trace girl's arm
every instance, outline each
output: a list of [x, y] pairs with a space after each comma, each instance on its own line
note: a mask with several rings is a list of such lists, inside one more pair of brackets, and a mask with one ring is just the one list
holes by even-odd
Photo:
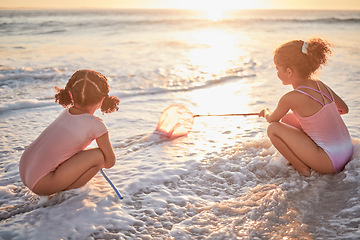
[[332, 91], [335, 103], [336, 103], [338, 110], [340, 114], [347, 114], [349, 111], [349, 109], [347, 105], [335, 92], [330, 89]]
[[277, 106], [273, 112], [270, 112], [267, 108], [262, 110], [259, 114], [259, 116], [261, 116], [265, 118], [269, 123], [274, 122], [279, 122], [286, 114], [290, 109], [291, 92], [290, 92], [281, 97], [279, 101]]
[[115, 154], [109, 139], [109, 135], [110, 134], [106, 133], [96, 139], [97, 144], [102, 152], [104, 156], [105, 160], [103, 167], [106, 168], [110, 168], [115, 165], [116, 159]]

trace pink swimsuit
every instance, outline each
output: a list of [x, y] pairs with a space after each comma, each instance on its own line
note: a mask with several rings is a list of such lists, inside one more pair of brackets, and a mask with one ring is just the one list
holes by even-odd
[[[340, 115], [332, 94], [330, 90], [325, 86], [330, 94], [330, 97], [320, 91], [319, 83], [318, 85], [319, 90], [304, 86], [300, 86], [295, 90], [308, 96], [320, 103], [323, 107], [316, 113], [308, 117], [303, 117], [295, 114], [299, 121], [304, 132], [320, 147], [328, 154], [333, 164], [335, 173], [341, 171], [346, 164], [350, 161], [353, 153], [353, 147], [350, 135], [347, 128]], [[324, 104], [317, 99], [304, 91], [298, 90], [302, 88], [310, 89], [321, 94], [324, 102]], [[332, 101], [325, 105], [325, 97]]]
[[61, 113], [38, 137], [35, 141], [28, 146], [21, 157], [19, 166], [20, 176], [24, 184], [31, 189], [33, 189], [38, 181], [43, 177], [52, 171], [53, 171], [62, 163], [77, 153], [83, 150], [95, 139], [108, 132], [107, 128], [102, 120], [90, 114], [72, 115], [67, 108], [66, 110]]

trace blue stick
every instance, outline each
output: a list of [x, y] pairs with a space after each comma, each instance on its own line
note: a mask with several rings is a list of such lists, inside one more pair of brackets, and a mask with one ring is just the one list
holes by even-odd
[[101, 173], [111, 186], [114, 190], [119, 198], [122, 199], [124, 198], [122, 196], [116, 187], [112, 182], [107, 176], [103, 170], [101, 168], [100, 171]]

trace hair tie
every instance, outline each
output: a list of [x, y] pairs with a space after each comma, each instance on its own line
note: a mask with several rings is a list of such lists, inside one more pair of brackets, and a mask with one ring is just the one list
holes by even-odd
[[302, 47], [302, 53], [306, 54], [307, 55], [308, 54], [307, 49], [308, 45], [304, 40]]

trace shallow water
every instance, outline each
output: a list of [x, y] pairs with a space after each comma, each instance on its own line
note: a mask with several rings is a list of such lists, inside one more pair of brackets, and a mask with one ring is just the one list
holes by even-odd
[[[191, 11], [112, 11], [2, 11], [0, 19], [2, 26], [0, 40], [0, 135], [1, 139], [0, 166], [0, 239], [281, 239], [358, 239], [360, 235], [360, 194], [360, 137], [358, 123], [360, 111], [357, 89], [360, 81], [360, 51], [359, 12], [288, 12], [282, 11], [242, 12], [214, 22]], [[344, 118], [352, 137], [355, 149], [353, 159], [340, 174], [320, 175], [315, 172], [308, 178], [299, 175], [275, 149], [266, 136], [266, 121], [257, 117], [196, 117], [190, 135], [170, 140], [152, 134], [162, 111], [172, 104], [185, 105], [193, 114], [211, 114], [256, 112], [265, 107], [274, 108], [280, 96], [291, 89], [278, 81], [272, 62], [272, 51], [280, 44], [291, 39], [307, 39], [314, 36], [322, 36], [334, 43], [334, 54], [321, 72], [320, 79], [333, 88], [349, 104], [350, 112]], [[104, 170], [125, 197], [120, 201], [106, 180], [99, 174], [84, 187], [58, 194], [49, 199], [36, 196], [22, 184], [18, 172], [18, 162], [23, 151], [64, 108], [53, 103], [54, 86], [63, 87], [73, 72], [81, 68], [94, 68], [110, 78], [111, 93], [121, 98], [120, 111], [109, 115], [96, 114], [107, 124], [118, 162], [112, 169]]]

